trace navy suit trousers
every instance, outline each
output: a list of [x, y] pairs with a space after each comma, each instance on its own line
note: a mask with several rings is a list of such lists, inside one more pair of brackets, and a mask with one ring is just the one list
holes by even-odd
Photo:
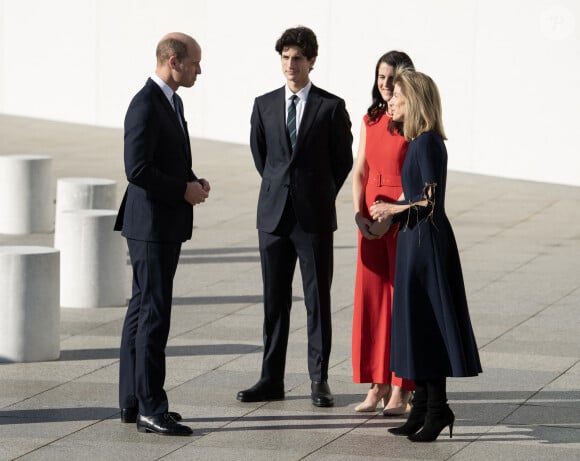
[[165, 350], [169, 333], [172, 301], [173, 281], [179, 258], [181, 243], [160, 243], [127, 239], [131, 263], [133, 271], [132, 295], [129, 302], [122, 333], [120, 356], [120, 408], [138, 408], [140, 414], [147, 416], [157, 415], [168, 411], [168, 400], [164, 389], [165, 373]]
[[259, 242], [264, 290], [264, 351], [262, 367], [261, 380], [274, 384], [283, 383], [290, 323], [290, 315], [292, 300], [292, 285], [296, 262], [300, 264], [307, 316], [308, 354], [308, 367], [310, 379], [314, 381], [327, 381], [332, 337], [330, 293], [333, 273], [333, 232], [308, 233], [303, 230], [295, 218], [291, 200], [288, 200], [281, 222], [274, 233], [259, 231]]

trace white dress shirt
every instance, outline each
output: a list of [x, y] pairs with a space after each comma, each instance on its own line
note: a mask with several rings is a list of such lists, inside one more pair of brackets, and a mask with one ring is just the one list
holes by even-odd
[[173, 109], [175, 110], [174, 104], [173, 101], [173, 97], [174, 91], [156, 74], [152, 74], [151, 78], [161, 89], [168, 100]]
[[291, 96], [295, 94], [299, 98], [295, 100], [296, 108], [296, 131], [298, 136], [299, 129], [301, 121], [307, 101], [310, 90], [312, 86], [312, 84], [309, 80], [308, 84], [296, 93], [293, 93], [289, 88], [287, 84], [285, 88], [286, 114], [286, 122], [287, 120], [288, 112], [288, 108], [291, 102]]

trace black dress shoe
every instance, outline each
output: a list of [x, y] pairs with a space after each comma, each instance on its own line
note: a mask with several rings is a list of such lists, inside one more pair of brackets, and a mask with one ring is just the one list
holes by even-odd
[[[136, 423], [138, 414], [138, 408], [122, 408], [121, 411], [121, 423]], [[176, 412], [169, 412], [169, 414], [174, 420], [178, 422], [182, 420], [182, 416]]]
[[244, 402], [256, 402], [265, 401], [284, 400], [284, 388], [283, 384], [274, 385], [270, 383], [260, 381], [250, 388], [245, 390], [239, 391], [237, 395], [237, 400]]
[[316, 381], [312, 381], [311, 386], [311, 393], [312, 405], [319, 407], [332, 407], [334, 404], [334, 399], [329, 387], [326, 381], [320, 382]]
[[155, 433], [161, 435], [188, 436], [194, 433], [190, 427], [178, 423], [167, 413], [151, 416], [146, 416], [138, 415], [136, 423], [138, 432], [146, 433], [147, 432]]

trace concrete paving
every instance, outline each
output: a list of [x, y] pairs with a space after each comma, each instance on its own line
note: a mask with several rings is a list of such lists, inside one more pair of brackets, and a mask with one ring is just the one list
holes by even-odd
[[[172, 410], [179, 411], [194, 430], [192, 438], [166, 437], [138, 433], [133, 425], [120, 424], [117, 397], [119, 343], [125, 305], [90, 309], [61, 308], [61, 358], [53, 362], [0, 364], [0, 459], [39, 460], [116, 459], [163, 460], [392, 460], [417, 459], [444, 460], [547, 460], [580, 459], [580, 188], [449, 172], [447, 210], [459, 242], [471, 313], [485, 372], [477, 378], [448, 380], [449, 398], [457, 419], [452, 440], [445, 429], [436, 443], [416, 444], [389, 434], [386, 429], [404, 421], [375, 414], [356, 414], [353, 408], [365, 395], [368, 386], [351, 383], [350, 340], [356, 245], [349, 180], [338, 197], [339, 230], [335, 234], [335, 275], [333, 289], [333, 347], [329, 382], [337, 400], [335, 408], [319, 409], [310, 405], [306, 355], [305, 315], [301, 285], [296, 275], [286, 380], [287, 398], [281, 402], [245, 404], [235, 401], [236, 392], [253, 384], [258, 378], [261, 356], [261, 279], [255, 225], [255, 210], [259, 181], [247, 146], [193, 139], [195, 173], [210, 180], [212, 187], [210, 200], [195, 209], [194, 237], [184, 245], [176, 280], [173, 318], [168, 350], [167, 388]], [[51, 122], [0, 115], [0, 154], [31, 153], [52, 155], [54, 179], [71, 175], [117, 179], [119, 199], [125, 187], [121, 130]], [[0, 235], [0, 245], [53, 245], [53, 234]], [[130, 271], [127, 265], [126, 289], [129, 295]]]

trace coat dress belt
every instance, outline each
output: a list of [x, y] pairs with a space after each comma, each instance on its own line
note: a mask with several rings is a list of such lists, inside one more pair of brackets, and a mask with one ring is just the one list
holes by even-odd
[[392, 187], [401, 187], [401, 175], [389, 175], [380, 173], [376, 173], [371, 175], [369, 179], [370, 184], [377, 187], [381, 187], [385, 186]]

